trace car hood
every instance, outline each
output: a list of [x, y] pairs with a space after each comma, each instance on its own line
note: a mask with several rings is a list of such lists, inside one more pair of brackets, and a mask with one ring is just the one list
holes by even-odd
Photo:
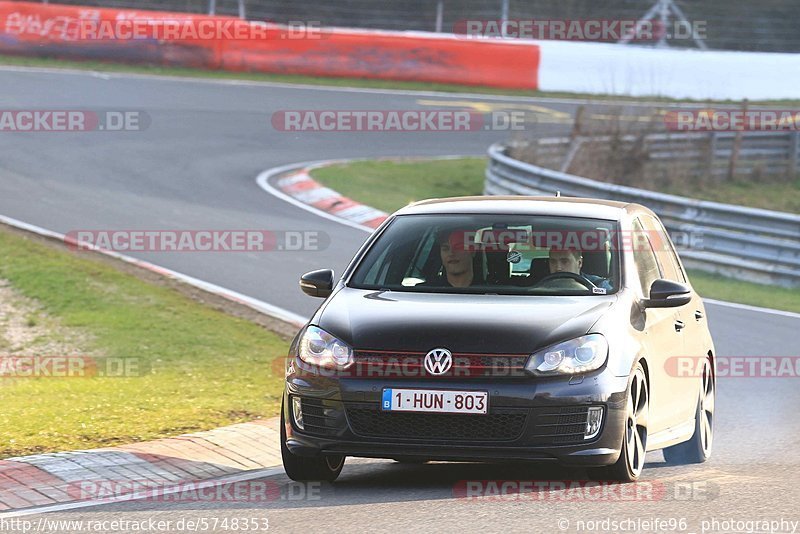
[[439, 346], [457, 353], [526, 354], [559, 341], [583, 335], [616, 300], [615, 296], [546, 296], [478, 295], [376, 291], [354, 289], [345, 287], [334, 295], [316, 315], [312, 322], [351, 345], [355, 350], [384, 350], [408, 352], [426, 351]]

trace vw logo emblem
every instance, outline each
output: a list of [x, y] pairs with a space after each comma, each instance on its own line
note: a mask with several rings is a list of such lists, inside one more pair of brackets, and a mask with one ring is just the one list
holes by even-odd
[[452, 366], [452, 354], [449, 350], [442, 348], [438, 348], [432, 350], [427, 353], [424, 359], [424, 366], [427, 372], [432, 375], [442, 375], [448, 372]]

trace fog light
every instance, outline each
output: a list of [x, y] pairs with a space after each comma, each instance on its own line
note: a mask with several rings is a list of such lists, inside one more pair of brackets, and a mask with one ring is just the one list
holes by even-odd
[[588, 411], [586, 428], [585, 432], [584, 439], [591, 439], [597, 436], [601, 428], [603, 415], [603, 407], [590, 407]]
[[301, 405], [301, 399], [298, 397], [292, 397], [292, 408], [294, 421], [296, 425], [300, 430], [304, 430], [304, 426], [302, 410]]

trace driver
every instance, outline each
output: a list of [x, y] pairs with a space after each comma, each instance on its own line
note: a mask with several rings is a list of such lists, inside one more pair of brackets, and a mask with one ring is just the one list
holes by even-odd
[[583, 264], [583, 259], [581, 251], [573, 249], [569, 250], [558, 249], [554, 247], [549, 250], [549, 269], [551, 274], [559, 272], [570, 272], [582, 276], [591, 282], [596, 286], [611, 291], [612, 285], [608, 279], [599, 276], [580, 272]]

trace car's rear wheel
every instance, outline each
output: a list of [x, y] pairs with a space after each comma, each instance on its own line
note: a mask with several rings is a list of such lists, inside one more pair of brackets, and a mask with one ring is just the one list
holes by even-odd
[[282, 404], [281, 411], [280, 428], [281, 454], [285, 472], [293, 481], [334, 481], [341, 472], [346, 458], [340, 455], [332, 456], [303, 457], [293, 454], [286, 445], [286, 435], [284, 409]]
[[716, 390], [711, 359], [707, 358], [703, 366], [701, 388], [696, 410], [694, 434], [690, 440], [664, 449], [663, 452], [665, 460], [670, 464], [681, 464], [702, 463], [708, 460], [711, 454], [713, 442], [715, 399]]
[[622, 439], [621, 454], [616, 463], [610, 466], [593, 470], [593, 475], [598, 479], [628, 482], [636, 481], [640, 476], [644, 466], [647, 446], [649, 407], [649, 388], [642, 363], [637, 363], [630, 380], [624, 429]]

